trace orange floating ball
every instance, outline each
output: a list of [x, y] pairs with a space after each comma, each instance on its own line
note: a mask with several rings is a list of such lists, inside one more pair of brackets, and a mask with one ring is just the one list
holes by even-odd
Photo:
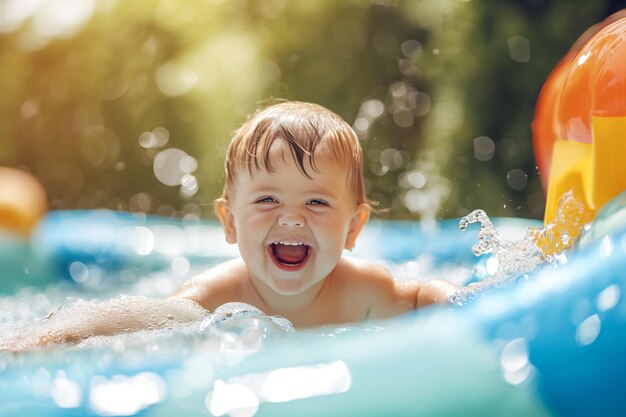
[[0, 167], [0, 231], [6, 231], [26, 237], [30, 235], [39, 221], [45, 214], [47, 210], [47, 203], [46, 194], [41, 184], [34, 176], [27, 172], [19, 169], [4, 167]]

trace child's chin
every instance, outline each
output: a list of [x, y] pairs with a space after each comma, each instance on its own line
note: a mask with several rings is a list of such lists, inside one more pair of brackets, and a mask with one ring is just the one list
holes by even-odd
[[279, 263], [274, 259], [272, 259], [275, 269], [271, 272], [271, 276], [268, 281], [268, 283], [275, 292], [282, 295], [296, 295], [306, 290], [308, 278], [308, 272], [302, 271], [305, 265], [300, 265], [293, 270], [289, 270], [283, 265], [276, 265]]
[[303, 292], [308, 288], [305, 284], [302, 279], [274, 279], [271, 286], [273, 290], [277, 293], [281, 295], [291, 295], [289, 296], [297, 295]]

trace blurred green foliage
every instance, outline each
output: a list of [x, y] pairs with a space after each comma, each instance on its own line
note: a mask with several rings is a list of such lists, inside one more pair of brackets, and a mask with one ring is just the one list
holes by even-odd
[[379, 215], [391, 218], [425, 218], [458, 217], [475, 208], [484, 208], [490, 215], [541, 218], [543, 213], [543, 194], [533, 158], [531, 128], [536, 97], [547, 75], [583, 31], [606, 15], [606, 2], [582, 0], [429, 0], [205, 1], [82, 1], [73, 12], [63, 9], [65, 3], [51, 0], [31, 9], [19, 0], [0, 0], [0, 164], [25, 168], [42, 180], [53, 209], [104, 207], [185, 217], [212, 216], [211, 201], [220, 195], [223, 178], [223, 156], [232, 132], [258, 107], [276, 97], [315, 102], [329, 107], [355, 126], [364, 147], [369, 197], [390, 210]]

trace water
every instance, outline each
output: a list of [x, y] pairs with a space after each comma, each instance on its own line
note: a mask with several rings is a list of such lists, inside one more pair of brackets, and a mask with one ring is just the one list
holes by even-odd
[[510, 285], [519, 279], [528, 279], [527, 274], [541, 266], [551, 266], [555, 267], [567, 263], [567, 251], [573, 246], [581, 232], [587, 224], [588, 217], [584, 203], [576, 199], [571, 190], [563, 195], [559, 202], [555, 219], [549, 224], [539, 228], [529, 228], [521, 239], [513, 240], [506, 240], [502, 238], [485, 212], [479, 209], [472, 212], [459, 221], [459, 229], [464, 232], [470, 224], [480, 223], [480, 229], [477, 236], [479, 241], [472, 247], [472, 251], [475, 256], [494, 254], [493, 258], [489, 260], [491, 269], [495, 270], [479, 281], [462, 287], [450, 300], [454, 304], [461, 306], [473, 299], [485, 291]]
[[[446, 372], [459, 375], [445, 382], [447, 394], [457, 385], [464, 386], [455, 396], [462, 399], [469, 380], [486, 377], [480, 385], [493, 395], [509, 392], [510, 386], [495, 388], [485, 369], [499, 370], [491, 365], [473, 370], [467, 368], [481, 363], [484, 353], [458, 316], [440, 327], [441, 317], [429, 323], [427, 311], [418, 315], [426, 319], [418, 324], [408, 317], [392, 321], [330, 326], [295, 332], [288, 321], [280, 317], [269, 317], [251, 306], [237, 303], [225, 306], [210, 314], [183, 303], [176, 314], [162, 317], [162, 327], [132, 332], [124, 335], [91, 337], [77, 343], [56, 345], [19, 354], [0, 353], [0, 368], [4, 373], [0, 386], [7, 398], [16, 398], [16, 404], [45, 404], [33, 414], [65, 409], [80, 410], [89, 415], [133, 415], [157, 404], [168, 404], [180, 411], [189, 398], [201, 397], [201, 405], [193, 408], [196, 412], [217, 414], [226, 409], [229, 415], [256, 415], [260, 402], [281, 402], [290, 399], [331, 395], [351, 389], [353, 415], [361, 415], [368, 398], [388, 410], [401, 407], [418, 393], [409, 394], [403, 387], [411, 383], [395, 370], [418, 365], [421, 361], [404, 363], [406, 355], [393, 353], [401, 349], [411, 356], [435, 358], [442, 354], [446, 362], [464, 352], [472, 357], [447, 367]], [[461, 219], [461, 230], [479, 222], [478, 242], [471, 236], [444, 227], [433, 235], [399, 226], [401, 237], [395, 234], [393, 225], [383, 226], [381, 235], [368, 231], [360, 247], [367, 254], [392, 249], [397, 259], [384, 255], [385, 263], [397, 279], [447, 279], [464, 286], [453, 301], [459, 306], [469, 306], [474, 298], [532, 275], [535, 269], [568, 262], [566, 253], [545, 251], [536, 243], [548, 233], [557, 236], [556, 227], [529, 229], [521, 239], [507, 239], [483, 211], [476, 211]], [[76, 317], [95, 312], [123, 311], [125, 305], [144, 304], [146, 317], [153, 313], [150, 300], [167, 296], [185, 280], [187, 276], [173, 276], [170, 270], [150, 272], [135, 280], [128, 279], [123, 270], [98, 281], [98, 286], [82, 286], [78, 283], [57, 282], [44, 289], [24, 289], [13, 295], [0, 297], [0, 346], [12, 348], [7, 344], [19, 334], [31, 340], [40, 332], [71, 323]], [[272, 368], [329, 382], [314, 388], [292, 384], [276, 396], [269, 395], [264, 388], [274, 379]], [[234, 405], [215, 402], [229, 398], [230, 393], [249, 397], [253, 407], [245, 414]], [[545, 415], [533, 405], [510, 402], [517, 405], [510, 415]], [[416, 241], [432, 244], [399, 255], [399, 248], [406, 251]], [[396, 364], [383, 369], [368, 363], [369, 357], [376, 361]], [[482, 256], [480, 261], [465, 262], [466, 254]], [[478, 277], [476, 266], [491, 263]], [[560, 250], [574, 241], [561, 238]], [[433, 401], [426, 409], [438, 413]], [[442, 340], [457, 340], [451, 344], [440, 345]], [[388, 389], [378, 384], [386, 378]], [[374, 385], [363, 387], [364, 378]], [[376, 368], [375, 375], [363, 370]], [[0, 409], [0, 416], [12, 414]], [[428, 370], [418, 369], [414, 371], [428, 374]]]

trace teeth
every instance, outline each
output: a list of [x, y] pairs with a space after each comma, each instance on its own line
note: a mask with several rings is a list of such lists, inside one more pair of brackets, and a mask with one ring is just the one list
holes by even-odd
[[298, 243], [289, 242], [285, 242], [279, 241], [281, 242], [277, 242], [274, 244], [280, 244], [288, 246], [296, 246], [305, 245], [304, 243], [296, 242]]

